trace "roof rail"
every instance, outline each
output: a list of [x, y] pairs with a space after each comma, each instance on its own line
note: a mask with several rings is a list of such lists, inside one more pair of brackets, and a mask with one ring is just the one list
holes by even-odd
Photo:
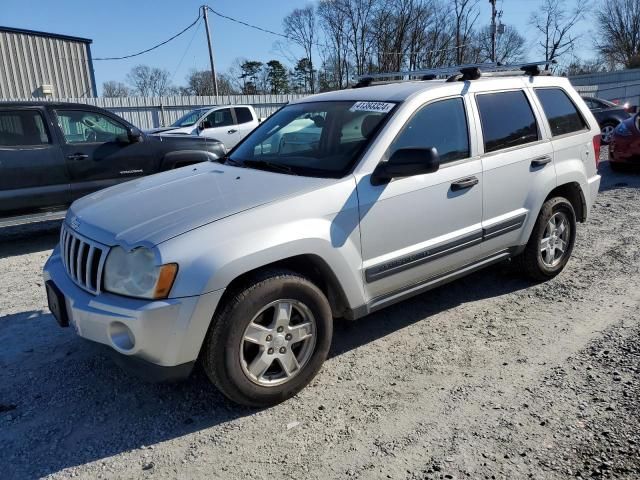
[[543, 65], [556, 64], [555, 60], [549, 61], [541, 61], [505, 64], [499, 62], [489, 63], [466, 64], [432, 69], [422, 69], [391, 72], [368, 73], [357, 77], [357, 82], [353, 88], [358, 88], [372, 85], [376, 79], [383, 79], [383, 83], [391, 83], [414, 80], [432, 80], [446, 77], [448, 82], [478, 80], [482, 75], [492, 76], [525, 75], [534, 76], [551, 74], [546, 70], [538, 68]]

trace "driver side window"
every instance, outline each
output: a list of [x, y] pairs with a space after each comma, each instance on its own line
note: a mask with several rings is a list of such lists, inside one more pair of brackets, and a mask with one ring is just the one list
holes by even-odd
[[58, 123], [66, 142], [70, 144], [95, 143], [101, 143], [114, 142], [127, 135], [127, 128], [108, 117], [97, 112], [76, 110], [57, 110]]
[[401, 148], [427, 148], [436, 147], [442, 164], [470, 157], [468, 126], [466, 114], [462, 98], [452, 98], [431, 103], [419, 109], [407, 123], [390, 148], [390, 154]]

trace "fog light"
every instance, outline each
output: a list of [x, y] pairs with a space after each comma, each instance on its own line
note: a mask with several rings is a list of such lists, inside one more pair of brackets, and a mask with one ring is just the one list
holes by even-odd
[[120, 322], [112, 322], [109, 328], [109, 332], [110, 338], [114, 346], [123, 351], [129, 351], [133, 349], [135, 345], [135, 339], [133, 334], [131, 330], [124, 323]]

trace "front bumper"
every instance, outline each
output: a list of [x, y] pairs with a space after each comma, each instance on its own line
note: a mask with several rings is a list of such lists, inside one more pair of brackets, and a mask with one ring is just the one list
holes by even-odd
[[[143, 300], [128, 298], [104, 292], [94, 296], [79, 287], [67, 276], [57, 247], [46, 263], [44, 269], [44, 281], [52, 280], [64, 296], [64, 300], [70, 323], [81, 337], [106, 345], [121, 356], [119, 363], [132, 365], [134, 372], [142, 376], [156, 377], [158, 372], [164, 371], [173, 379], [178, 371], [188, 375], [191, 367], [197, 358], [212, 317], [224, 290], [219, 290], [198, 296], [158, 300]], [[145, 367], [148, 363], [149, 375], [145, 375]], [[160, 367], [180, 367], [167, 370]]]

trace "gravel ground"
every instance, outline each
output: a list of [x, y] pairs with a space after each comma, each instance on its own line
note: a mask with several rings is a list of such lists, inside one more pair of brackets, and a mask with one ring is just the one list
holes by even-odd
[[229, 405], [198, 371], [188, 382], [172, 385], [143, 384], [119, 370], [98, 346], [75, 337], [71, 330], [58, 328], [48, 312], [41, 279], [41, 267], [57, 240], [57, 224], [0, 233], [0, 364], [0, 466], [2, 478], [120, 478], [259, 479], [280, 478], [331, 479], [592, 478], [640, 478], [640, 173], [615, 174], [602, 164], [603, 184], [592, 218], [579, 228], [575, 253], [563, 275], [542, 285], [524, 281], [507, 265], [491, 268], [356, 322], [337, 321], [331, 355], [317, 379], [296, 398], [261, 412]]

